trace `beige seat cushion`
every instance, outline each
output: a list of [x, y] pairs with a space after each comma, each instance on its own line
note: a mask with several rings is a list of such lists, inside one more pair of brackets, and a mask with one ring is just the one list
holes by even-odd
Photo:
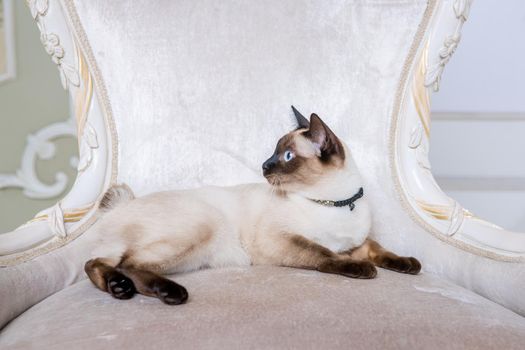
[[33, 307], [6, 326], [0, 336], [0, 348], [22, 348], [32, 346], [39, 349], [91, 349], [106, 348], [151, 349], [179, 348], [194, 349], [300, 348], [383, 349], [437, 348], [446, 349], [488, 348], [513, 349], [523, 348], [525, 337], [525, 318], [471, 292], [430, 275], [409, 276], [381, 270], [375, 280], [356, 280], [304, 270], [270, 267], [243, 268], [201, 271], [177, 277], [177, 281], [186, 286], [190, 293], [189, 303], [181, 306], [166, 306], [156, 299], [138, 295], [128, 301], [119, 301], [94, 288], [89, 281], [82, 281], [55, 294]]

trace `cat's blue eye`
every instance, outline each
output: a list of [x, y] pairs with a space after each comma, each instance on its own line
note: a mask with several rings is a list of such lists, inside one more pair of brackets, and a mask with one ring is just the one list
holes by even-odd
[[285, 162], [287, 162], [293, 159], [295, 155], [294, 154], [294, 153], [289, 150], [288, 150], [284, 152], [284, 158]]

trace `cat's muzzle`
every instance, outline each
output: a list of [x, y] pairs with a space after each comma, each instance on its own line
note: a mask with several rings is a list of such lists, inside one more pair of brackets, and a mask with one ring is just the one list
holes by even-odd
[[275, 155], [271, 155], [273, 156], [268, 159], [262, 164], [263, 176], [267, 177], [268, 176], [272, 174], [273, 170], [277, 164], [277, 160]]

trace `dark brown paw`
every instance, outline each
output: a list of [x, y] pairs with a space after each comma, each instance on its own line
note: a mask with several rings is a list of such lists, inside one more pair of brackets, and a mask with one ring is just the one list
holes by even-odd
[[421, 264], [416, 258], [412, 257], [399, 257], [395, 258], [385, 258], [382, 263], [381, 267], [392, 270], [397, 272], [410, 274], [414, 274], [414, 275], [419, 273], [421, 269]]
[[182, 286], [170, 280], [166, 279], [160, 279], [154, 282], [154, 289], [157, 296], [161, 301], [167, 304], [172, 305], [177, 305], [182, 304], [187, 301], [188, 297], [188, 293], [186, 289]]
[[118, 299], [129, 299], [133, 297], [136, 292], [135, 287], [131, 279], [122, 274], [118, 272], [113, 272], [107, 279], [107, 288], [109, 293], [114, 297]]
[[340, 274], [349, 277], [353, 278], [366, 279], [370, 279], [376, 277], [377, 271], [373, 264], [367, 261], [341, 260], [334, 261], [329, 261], [324, 264], [320, 267], [319, 271], [323, 272]]
[[350, 262], [343, 264], [343, 275], [354, 278], [367, 279], [375, 278], [377, 274], [377, 270], [373, 264], [367, 261], [360, 261], [358, 262]]

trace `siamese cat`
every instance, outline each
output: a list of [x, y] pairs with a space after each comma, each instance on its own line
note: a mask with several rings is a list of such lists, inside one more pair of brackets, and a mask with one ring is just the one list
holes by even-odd
[[245, 184], [232, 187], [206, 187], [198, 189], [158, 192], [136, 199], [127, 185], [114, 186], [107, 191], [99, 205], [101, 217], [91, 232], [97, 241], [94, 258], [85, 264], [85, 271], [95, 286], [119, 299], [129, 299], [136, 293], [158, 298], [167, 304], [182, 304], [188, 299], [188, 293], [184, 287], [162, 275], [199, 269], [231, 266], [272, 265], [314, 270], [354, 278], [374, 278], [377, 272], [375, 266], [403, 273], [417, 274], [422, 266], [414, 257], [401, 257], [384, 249], [376, 242], [368, 238], [371, 226], [371, 212], [367, 198], [363, 191], [363, 182], [349, 149], [316, 114], [312, 114], [309, 121], [292, 107], [299, 126], [279, 140], [272, 156], [262, 164], [262, 172], [268, 183]]

